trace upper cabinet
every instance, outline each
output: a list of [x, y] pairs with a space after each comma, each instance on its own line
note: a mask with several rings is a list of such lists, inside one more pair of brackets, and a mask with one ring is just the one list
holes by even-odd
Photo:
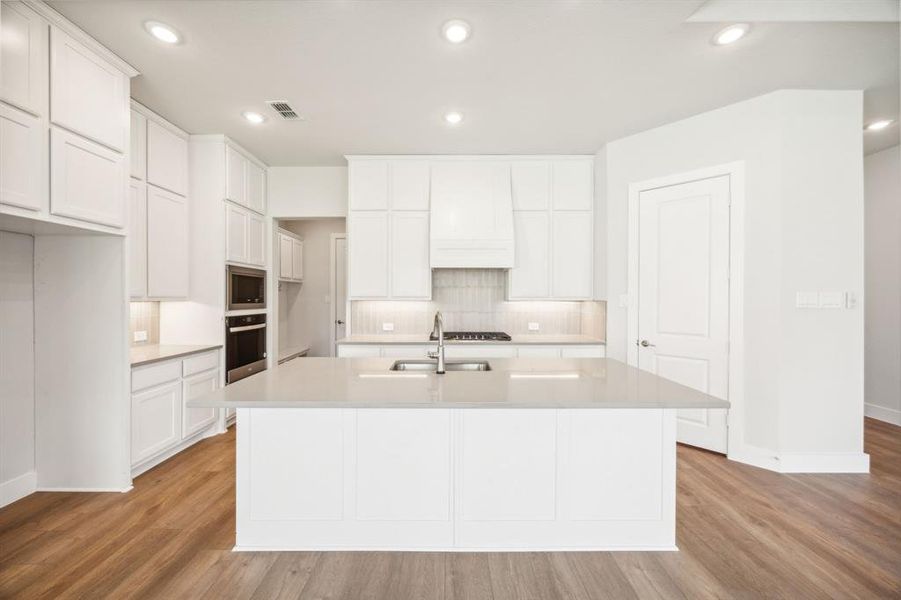
[[260, 214], [265, 214], [266, 204], [266, 176], [264, 167], [228, 143], [226, 149], [226, 199], [252, 210]]
[[4, 2], [0, 3], [0, 39], [2, 43], [0, 54], [0, 100], [37, 116], [45, 116], [47, 99], [47, 47], [48, 25], [40, 16], [20, 2]]
[[130, 120], [130, 173], [131, 177], [142, 180], [146, 180], [147, 170], [147, 117], [136, 110], [132, 110]]
[[45, 133], [46, 129], [40, 118], [17, 109], [0, 103], [0, 203], [37, 212], [42, 209], [47, 187], [47, 165]]
[[388, 210], [388, 170], [389, 162], [385, 160], [374, 160], [362, 159], [349, 162], [349, 210]]
[[150, 298], [186, 298], [189, 292], [188, 227], [187, 202], [185, 198], [177, 194], [148, 185], [146, 211], [147, 217], [147, 293]]
[[255, 266], [265, 266], [265, 235], [263, 218], [259, 215], [242, 207], [226, 202], [226, 258], [228, 262], [240, 263]]
[[265, 173], [262, 167], [253, 162], [248, 160], [245, 164], [246, 191], [245, 196], [248, 208], [261, 214], [265, 214], [265, 206], [266, 188]]
[[129, 78], [114, 66], [58, 28], [51, 26], [50, 41], [50, 116], [51, 122], [121, 153], [125, 152], [128, 139], [129, 115]]
[[430, 207], [430, 166], [428, 160], [396, 160], [389, 163], [390, 175], [390, 186], [389, 191], [391, 210], [405, 210], [428, 211]]
[[278, 276], [280, 280], [298, 282], [303, 280], [303, 240], [293, 234], [279, 230], [278, 235], [279, 261], [278, 270]]
[[545, 210], [549, 208], [551, 191], [550, 184], [550, 177], [551, 169], [550, 162], [545, 160], [524, 160], [514, 162], [511, 167], [511, 178], [513, 194], [513, 210]]
[[187, 196], [188, 184], [188, 141], [186, 135], [151, 119], [147, 125], [146, 137], [147, 141], [147, 158], [146, 175], [148, 183], [182, 196]]
[[552, 189], [553, 209], [558, 210], [591, 210], [594, 204], [593, 181], [593, 158], [579, 158], [577, 159], [560, 159], [551, 161], [552, 171]]

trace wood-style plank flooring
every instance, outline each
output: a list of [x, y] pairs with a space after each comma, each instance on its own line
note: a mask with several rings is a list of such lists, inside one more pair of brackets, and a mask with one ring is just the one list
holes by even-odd
[[36, 493], [0, 510], [0, 598], [258, 598], [427, 600], [450, 599], [594, 600], [608, 598], [901, 598], [901, 428], [867, 419], [865, 444], [873, 466], [870, 475], [781, 475], [728, 461], [720, 456], [684, 446], [678, 449], [678, 553], [234, 553], [234, 432], [207, 440], [136, 479], [134, 490], [127, 494]]

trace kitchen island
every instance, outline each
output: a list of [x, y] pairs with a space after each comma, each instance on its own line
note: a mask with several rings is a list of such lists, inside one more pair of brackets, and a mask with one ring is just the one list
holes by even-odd
[[489, 371], [450, 371], [442, 376], [426, 371], [392, 371], [393, 358], [308, 358], [287, 363], [188, 402], [189, 407], [237, 408], [237, 550], [675, 550], [676, 410], [682, 408], [728, 408], [728, 403], [610, 359], [491, 359]]

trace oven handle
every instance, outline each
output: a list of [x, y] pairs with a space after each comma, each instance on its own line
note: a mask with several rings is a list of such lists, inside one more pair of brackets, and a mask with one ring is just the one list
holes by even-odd
[[259, 329], [265, 328], [267, 324], [257, 324], [255, 325], [232, 327], [228, 329], [229, 333], [234, 333], [244, 331]]

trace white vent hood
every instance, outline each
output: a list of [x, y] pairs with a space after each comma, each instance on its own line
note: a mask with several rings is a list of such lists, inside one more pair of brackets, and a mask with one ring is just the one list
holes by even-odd
[[510, 161], [448, 159], [431, 162], [430, 262], [431, 268], [512, 268], [514, 264], [513, 212]]

